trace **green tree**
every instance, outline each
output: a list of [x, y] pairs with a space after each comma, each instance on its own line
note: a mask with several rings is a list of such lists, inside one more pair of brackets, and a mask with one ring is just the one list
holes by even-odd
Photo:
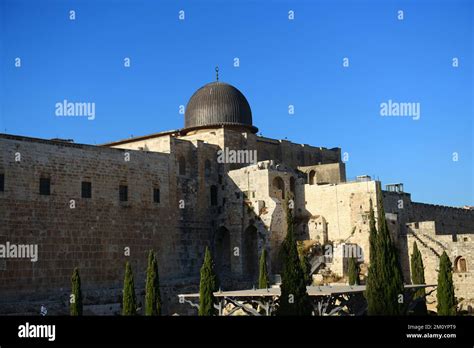
[[[412, 284], [425, 284], [424, 267], [421, 253], [418, 248], [415, 240], [413, 247], [413, 251], [410, 262], [411, 266]], [[415, 300], [419, 298], [424, 298], [416, 307], [413, 314], [420, 315], [426, 315], [427, 311], [425, 295], [425, 289], [421, 288], [415, 292], [413, 299]]]
[[370, 264], [368, 271], [368, 276], [366, 282], [366, 291], [365, 295], [367, 300], [369, 314], [381, 313], [383, 309], [382, 298], [381, 293], [384, 289], [381, 289], [381, 284], [382, 285], [378, 279], [377, 270], [378, 272], [377, 245], [377, 233], [375, 217], [372, 200], [370, 198], [369, 223]]
[[206, 246], [204, 261], [200, 271], [200, 299], [199, 310], [198, 314], [201, 316], [211, 316], [216, 314], [216, 310], [214, 307], [215, 302], [214, 292], [217, 291], [217, 278], [215, 273], [214, 264], [209, 250]]
[[152, 316], [161, 315], [161, 306], [162, 308], [159, 280], [158, 266], [155, 253], [151, 249], [148, 256], [147, 278], [146, 281], [145, 310], [145, 315]]
[[311, 269], [311, 265], [308, 257], [305, 252], [305, 247], [303, 242], [297, 241], [297, 248], [301, 266], [304, 276], [305, 284], [307, 285], [311, 285], [312, 283]]
[[[368, 305], [368, 311], [369, 315], [401, 315], [403, 312], [404, 304], [399, 302], [400, 296], [403, 296], [404, 287], [401, 269], [398, 257], [398, 251], [394, 243], [391, 238], [385, 217], [385, 213], [383, 205], [383, 195], [379, 184], [377, 185], [378, 199], [378, 219], [376, 236], [373, 248], [374, 255], [371, 255], [371, 262], [367, 283], [366, 294]], [[370, 221], [370, 225], [371, 230], [374, 228], [374, 221]], [[373, 214], [370, 214], [370, 219], [373, 220]], [[372, 236], [375, 231], [371, 231]]]
[[293, 219], [292, 212], [287, 202], [287, 233], [282, 250], [284, 255], [283, 260], [284, 260], [282, 274], [281, 293], [277, 315], [311, 315], [311, 308], [306, 286], [305, 279], [298, 253], [297, 246], [294, 236], [293, 229]]
[[72, 284], [72, 295], [70, 301], [70, 316], [81, 316], [83, 313], [83, 302], [81, 286], [81, 281], [78, 268], [75, 268], [73, 272], [71, 280]]
[[350, 259], [349, 257], [348, 268], [348, 275], [349, 285], [358, 285], [360, 284], [359, 275], [359, 266], [355, 257], [351, 257]]
[[437, 296], [437, 314], [440, 316], [452, 316], [456, 315], [456, 303], [453, 283], [452, 274], [452, 265], [450, 259], [444, 251], [440, 258], [439, 271], [438, 275]]
[[311, 272], [311, 266], [307, 256], [304, 253], [302, 249], [301, 252], [299, 254], [300, 261], [302, 270], [303, 271], [304, 279], [306, 285], [311, 285], [312, 281]]
[[136, 302], [136, 298], [135, 291], [133, 274], [131, 266], [127, 260], [126, 264], [124, 281], [123, 298], [123, 302], [122, 315], [136, 315], [136, 309], [137, 311]]
[[375, 217], [372, 200], [371, 198], [369, 202], [370, 203], [369, 218], [369, 237], [370, 251], [369, 249], [370, 255], [370, 264], [374, 264], [376, 263], [376, 259], [377, 253], [376, 254], [377, 236], [377, 231], [376, 226]]
[[259, 265], [259, 288], [262, 289], [267, 289], [269, 286], [268, 274], [267, 270], [266, 249], [264, 248], [261, 254]]

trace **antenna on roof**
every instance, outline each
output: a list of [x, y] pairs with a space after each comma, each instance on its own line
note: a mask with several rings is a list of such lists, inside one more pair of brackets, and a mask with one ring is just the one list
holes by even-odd
[[215, 67], [216, 75], [216, 81], [219, 81], [219, 67], [217, 66]]

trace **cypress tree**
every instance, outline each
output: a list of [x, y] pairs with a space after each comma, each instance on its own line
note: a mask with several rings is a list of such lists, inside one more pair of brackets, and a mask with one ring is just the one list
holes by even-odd
[[81, 316], [83, 313], [83, 306], [82, 297], [81, 282], [78, 268], [75, 268], [73, 272], [71, 280], [72, 284], [72, 296], [70, 302], [70, 315], [73, 316]]
[[310, 274], [311, 268], [310, 264], [307, 257], [304, 255], [300, 255], [300, 261], [303, 274], [304, 278], [304, 281], [306, 285], [311, 285], [312, 281], [312, 278]]
[[399, 303], [399, 296], [403, 294], [404, 289], [402, 275], [398, 257], [398, 252], [396, 247], [391, 238], [385, 217], [385, 213], [383, 205], [383, 195], [379, 185], [377, 185], [379, 195], [378, 204], [378, 227], [375, 244], [375, 263], [370, 265], [366, 294], [367, 292], [368, 309], [369, 315], [401, 315], [403, 312], [403, 304]]
[[382, 302], [383, 300], [380, 295], [383, 290], [381, 288], [381, 284], [378, 279], [377, 270], [378, 272], [377, 247], [377, 232], [372, 200], [370, 198], [369, 225], [370, 230], [369, 232], [370, 254], [370, 263], [368, 272], [368, 276], [366, 282], [366, 291], [365, 295], [367, 300], [369, 314], [382, 313]]
[[375, 220], [375, 215], [374, 213], [372, 199], [370, 199], [369, 204], [370, 202], [369, 219], [369, 237], [370, 251], [369, 249], [370, 257], [370, 264], [375, 264], [376, 262], [376, 250], [377, 232]]
[[[411, 256], [411, 262], [412, 282], [414, 284], [425, 284], [424, 267], [421, 253], [420, 253], [415, 240], [413, 247], [413, 252]], [[414, 313], [418, 315], [426, 315], [427, 313], [426, 300], [424, 299], [416, 306]], [[424, 298], [425, 296], [425, 289], [421, 288], [415, 292], [413, 299], [415, 300], [419, 298]]]
[[284, 247], [282, 248], [284, 255], [284, 261], [282, 273], [281, 294], [279, 301], [279, 307], [277, 311], [277, 315], [311, 315], [311, 308], [309, 298], [307, 292], [304, 274], [302, 268], [293, 231], [293, 218], [291, 209], [289, 209], [289, 205], [287, 203], [287, 235], [284, 242]]
[[349, 257], [348, 272], [348, 277], [349, 285], [359, 285], [360, 281], [359, 280], [359, 268], [356, 260], [355, 257], [351, 257], [350, 259]]
[[217, 290], [217, 279], [214, 268], [214, 264], [209, 250], [206, 246], [204, 261], [200, 271], [200, 299], [199, 310], [198, 312], [199, 316], [210, 316], [216, 314], [216, 309], [214, 308], [215, 298], [213, 293]]
[[137, 311], [136, 302], [136, 298], [134, 284], [133, 274], [131, 266], [127, 260], [126, 264], [124, 281], [123, 298], [123, 304], [122, 315], [136, 315], [136, 309]]
[[452, 274], [452, 265], [450, 260], [448, 256], [445, 251], [444, 251], [440, 258], [439, 272], [438, 274], [437, 297], [437, 314], [440, 316], [452, 316], [456, 315], [456, 303], [453, 283]]
[[267, 289], [269, 286], [268, 274], [267, 270], [266, 257], [266, 249], [263, 249], [262, 253], [261, 254], [259, 265], [259, 288], [262, 289]]
[[159, 277], [157, 260], [154, 251], [150, 250], [148, 258], [148, 263], [146, 284], [145, 307], [145, 315], [152, 316], [161, 315], [161, 296], [159, 286]]

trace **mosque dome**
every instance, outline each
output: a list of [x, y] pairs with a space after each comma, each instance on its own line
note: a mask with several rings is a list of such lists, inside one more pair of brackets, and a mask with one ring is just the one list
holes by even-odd
[[185, 132], [192, 130], [206, 128], [212, 128], [222, 126], [230, 126], [236, 128], [245, 128], [255, 133], [258, 131], [252, 124], [252, 114], [250, 106], [246, 98], [238, 89], [231, 85], [223, 82], [216, 81], [205, 85], [196, 91], [190, 99], [186, 107], [185, 114]]

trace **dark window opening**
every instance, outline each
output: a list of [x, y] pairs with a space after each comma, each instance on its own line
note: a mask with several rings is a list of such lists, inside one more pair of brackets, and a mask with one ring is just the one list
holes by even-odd
[[313, 169], [311, 172], [310, 170], [309, 177], [309, 185], [314, 185], [315, 183], [315, 175], [316, 173]]
[[82, 182], [81, 186], [81, 192], [82, 198], [91, 198], [92, 196], [92, 189], [91, 182]]
[[213, 184], [210, 188], [211, 202], [211, 206], [216, 206], [218, 201], [217, 196], [217, 187], [214, 185]]
[[273, 181], [273, 188], [277, 197], [281, 199], [285, 199], [285, 188], [284, 181], [279, 177], [275, 177]]
[[48, 178], [40, 178], [40, 185], [39, 189], [40, 191], [40, 195], [50, 195], [50, 179]]
[[153, 199], [155, 203], [160, 203], [160, 189], [158, 188], [154, 188], [153, 193]]
[[119, 188], [119, 200], [122, 202], [128, 201], [128, 186], [124, 185], [120, 185]]
[[4, 174], [0, 174], [0, 192], [4, 192]]

